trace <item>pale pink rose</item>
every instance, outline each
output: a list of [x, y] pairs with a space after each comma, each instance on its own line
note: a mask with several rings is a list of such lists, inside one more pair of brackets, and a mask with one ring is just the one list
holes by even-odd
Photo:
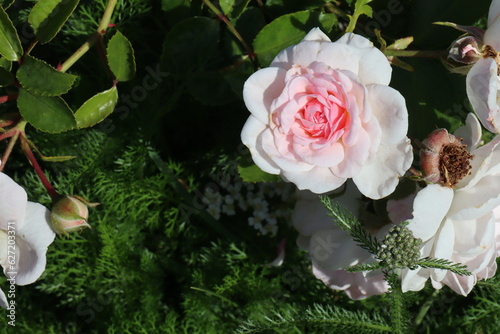
[[[328, 214], [326, 209], [319, 200], [318, 196], [308, 191], [300, 191], [292, 217], [293, 224], [299, 233], [297, 244], [303, 249], [308, 251], [312, 262], [313, 274], [331, 289], [344, 291], [352, 299], [362, 299], [374, 295], [379, 295], [388, 291], [388, 286], [381, 271], [351, 273], [343, 270], [347, 267], [367, 263], [375, 262], [374, 257], [368, 252], [357, 245], [352, 239], [348, 233], [340, 229]], [[336, 191], [340, 194], [333, 199], [343, 208], [356, 215], [360, 214], [362, 209], [361, 194], [351, 182], [346, 182], [347, 189]], [[374, 233], [378, 231], [378, 226], [369, 226], [370, 231]], [[370, 218], [369, 222], [374, 222]]]
[[500, 89], [499, 68], [500, 57], [496, 54], [500, 51], [500, 1], [493, 0], [490, 6], [488, 18], [488, 27], [484, 34], [483, 41], [484, 45], [482, 50], [478, 50], [483, 56], [472, 67], [467, 75], [466, 83], [467, 93], [471, 104], [476, 114], [483, 125], [486, 129], [494, 133], [500, 133], [500, 112], [499, 101], [500, 97], [499, 90]]
[[241, 139], [250, 150], [254, 162], [265, 172], [281, 175], [284, 179], [297, 185], [298, 189], [306, 189], [316, 193], [324, 193], [338, 188], [350, 177], [365, 196], [376, 199], [384, 197], [393, 192], [400, 178], [410, 166], [413, 158], [410, 142], [406, 135], [408, 127], [408, 117], [404, 99], [399, 92], [387, 86], [391, 77], [391, 67], [385, 56], [367, 39], [349, 32], [336, 42], [331, 42], [323, 32], [316, 28], [311, 30], [301, 42], [280, 52], [269, 66], [254, 73], [245, 84], [243, 94], [245, 103], [251, 114], [242, 131]]
[[[55, 234], [49, 226], [49, 210], [40, 204], [27, 201], [27, 193], [7, 175], [0, 173], [0, 263], [7, 278], [15, 277], [15, 285], [26, 285], [32, 283], [38, 279], [45, 269], [47, 248], [54, 240]], [[8, 302], [3, 291], [0, 295], [0, 306], [6, 307]]]
[[425, 268], [413, 270], [405, 269], [402, 273], [402, 291], [417, 291], [423, 288], [428, 278], [437, 290], [445, 284], [459, 294], [466, 295], [471, 291], [477, 280], [492, 277], [496, 270], [496, 258], [498, 254], [498, 223], [493, 211], [500, 205], [500, 136], [495, 137], [491, 142], [481, 147], [477, 147], [482, 133], [476, 130], [480, 127], [478, 119], [471, 114], [467, 118], [467, 125], [459, 131], [470, 145], [470, 153], [475, 156], [471, 161], [470, 174], [461, 179], [454, 187], [445, 187], [438, 184], [430, 184], [416, 194], [413, 209], [413, 216], [408, 227], [416, 237], [422, 239], [421, 256], [444, 259], [466, 265], [472, 276], [461, 276], [445, 270]]

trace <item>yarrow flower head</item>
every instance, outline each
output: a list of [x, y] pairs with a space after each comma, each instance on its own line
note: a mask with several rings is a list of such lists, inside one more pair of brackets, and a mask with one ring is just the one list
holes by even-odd
[[[49, 210], [40, 204], [27, 201], [27, 193], [7, 175], [0, 173], [0, 264], [3, 268], [5, 275], [9, 278], [14, 278], [15, 284], [20, 285], [26, 285], [32, 283], [38, 279], [45, 269], [47, 248], [54, 240], [55, 234], [49, 226], [50, 214]], [[8, 303], [5, 295], [0, 289], [0, 306], [7, 307]]]
[[413, 158], [410, 142], [406, 135], [408, 127], [408, 117], [404, 99], [400, 93], [388, 86], [391, 76], [391, 67], [384, 54], [374, 47], [370, 41], [356, 34], [348, 33], [334, 43], [316, 27], [311, 30], [301, 42], [280, 52], [268, 67], [255, 72], [245, 83], [243, 94], [245, 103], [251, 114], [242, 131], [241, 137], [244, 144], [249, 148], [255, 163], [263, 170], [272, 174], [280, 174], [284, 179], [297, 185], [298, 189], [307, 189], [315, 193], [324, 193], [338, 188], [351, 178], [365, 196], [376, 199], [384, 197], [393, 192], [400, 178], [410, 166]]
[[[345, 291], [351, 299], [363, 299], [373, 295], [379, 295], [388, 291], [389, 287], [384, 279], [384, 275], [380, 270], [371, 272], [366, 271], [352, 272], [345, 271], [347, 267], [376, 262], [374, 256], [358, 245], [347, 232], [339, 228], [329, 215], [327, 210], [316, 195], [308, 191], [301, 191], [298, 195], [298, 199], [292, 217], [293, 225], [299, 232], [297, 243], [301, 248], [308, 251], [311, 258], [313, 274], [325, 284], [332, 289]], [[341, 207], [356, 215], [364, 210], [361, 200], [362, 195], [351, 182], [346, 182], [346, 188], [332, 194]], [[374, 223], [374, 219], [366, 219], [371, 225], [366, 227], [372, 234], [384, 237], [383, 230], [378, 225]]]
[[[428, 185], [417, 193], [413, 203], [413, 218], [409, 220], [408, 228], [412, 231], [414, 236], [422, 240], [420, 256], [447, 260], [465, 265], [472, 275], [462, 276], [452, 272], [440, 269], [420, 268], [413, 270], [405, 269], [402, 273], [402, 291], [416, 291], [422, 289], [429, 278], [436, 289], [446, 285], [463, 296], [469, 293], [478, 279], [492, 278], [496, 270], [496, 260], [499, 246], [496, 242], [496, 236], [500, 234], [494, 211], [500, 204], [500, 195], [498, 188], [500, 181], [500, 136], [496, 136], [493, 140], [484, 146], [478, 147], [481, 139], [480, 121], [472, 114], [468, 114], [466, 126], [456, 132], [457, 137], [462, 137], [474, 159], [470, 160], [470, 171], [455, 183], [453, 187], [446, 186], [438, 176], [434, 181], [438, 183]], [[453, 145], [460, 145], [453, 139]]]

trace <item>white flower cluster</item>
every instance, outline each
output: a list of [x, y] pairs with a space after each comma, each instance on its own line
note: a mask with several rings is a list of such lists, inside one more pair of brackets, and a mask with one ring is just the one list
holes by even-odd
[[224, 194], [220, 191], [210, 187], [205, 188], [203, 203], [207, 205], [207, 212], [218, 221], [222, 215], [231, 216], [235, 216], [238, 209], [242, 211], [251, 213], [248, 219], [248, 224], [258, 231], [259, 234], [275, 236], [278, 231], [278, 221], [281, 217], [285, 220], [289, 220], [290, 212], [289, 205], [293, 199], [293, 185], [282, 182], [278, 183], [247, 183], [237, 176], [221, 184]]

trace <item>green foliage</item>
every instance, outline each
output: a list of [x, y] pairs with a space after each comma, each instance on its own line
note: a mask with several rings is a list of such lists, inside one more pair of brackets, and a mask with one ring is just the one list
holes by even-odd
[[76, 122], [78, 128], [83, 128], [90, 127], [102, 121], [114, 111], [118, 98], [118, 92], [116, 86], [113, 87], [103, 92], [97, 94], [92, 97], [88, 100], [76, 111], [74, 115]]
[[76, 80], [76, 76], [58, 71], [45, 62], [27, 55], [23, 59], [23, 64], [16, 73], [16, 77], [23, 88], [37, 95], [44, 96], [59, 96], [68, 92], [71, 88]]
[[234, 333], [241, 334], [259, 333], [263, 331], [273, 329], [288, 328], [292, 325], [298, 324], [305, 325], [309, 325], [314, 328], [318, 327], [324, 330], [342, 333], [393, 333], [392, 329], [380, 315], [376, 313], [369, 315], [363, 312], [357, 311], [350, 311], [344, 310], [338, 307], [326, 306], [315, 304], [314, 306], [301, 312], [291, 307], [280, 311], [275, 310], [271, 316], [265, 318], [265, 320], [258, 323], [249, 321], [241, 325]]
[[331, 31], [333, 27], [337, 22], [336, 16], [332, 14], [326, 14], [315, 11], [302, 11], [297, 13], [287, 14], [276, 19], [262, 29], [255, 38], [253, 44], [254, 50], [258, 57], [261, 66], [268, 66], [274, 57], [282, 50], [289, 46], [296, 44], [303, 39], [309, 30], [315, 27], [320, 27], [323, 31], [327, 33]]
[[53, 39], [60, 30], [66, 21], [75, 9], [79, 2], [79, 0], [46, 0], [37, 2], [31, 11], [28, 20], [34, 30], [38, 40], [42, 43], [47, 43]]
[[130, 42], [121, 32], [117, 31], [108, 43], [107, 52], [108, 63], [115, 77], [119, 81], [129, 81], [134, 77], [136, 70], [134, 51]]
[[357, 0], [355, 4], [354, 12], [352, 16], [348, 14], [349, 20], [349, 24], [347, 28], [346, 27], [346, 32], [353, 32], [355, 28], [357, 22], [360, 16], [365, 15], [369, 17], [372, 17], [373, 13], [373, 9], [367, 4], [369, 3], [373, 1], [374, 0]]
[[21, 57], [22, 53], [22, 46], [14, 26], [13, 26], [12, 22], [7, 14], [4, 9], [0, 6], [0, 54], [7, 59], [11, 61], [17, 61]]
[[63, 99], [57, 96], [50, 97], [34, 94], [25, 89], [20, 89], [17, 103], [18, 105], [19, 111], [26, 121], [27, 121], [39, 130], [50, 133], [58, 133], [70, 130], [76, 127], [76, 122], [72, 111]]

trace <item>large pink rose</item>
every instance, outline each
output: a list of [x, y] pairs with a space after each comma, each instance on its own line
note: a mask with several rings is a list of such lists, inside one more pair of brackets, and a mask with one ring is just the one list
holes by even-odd
[[243, 93], [245, 102], [251, 114], [244, 127], [241, 136], [243, 143], [250, 149], [254, 162], [263, 170], [272, 174], [280, 174], [285, 180], [295, 183], [299, 189], [308, 189], [315, 193], [323, 193], [340, 187], [348, 178], [352, 178], [355, 184], [364, 195], [374, 199], [385, 197], [394, 191], [399, 179], [410, 166], [413, 158], [411, 146], [407, 136], [408, 120], [405, 101], [399, 92], [387, 86], [391, 76], [391, 67], [385, 56], [366, 39], [354, 34], [346, 34], [335, 43], [316, 27], [298, 44], [281, 51], [268, 68], [261, 69], [252, 75], [245, 84]]

